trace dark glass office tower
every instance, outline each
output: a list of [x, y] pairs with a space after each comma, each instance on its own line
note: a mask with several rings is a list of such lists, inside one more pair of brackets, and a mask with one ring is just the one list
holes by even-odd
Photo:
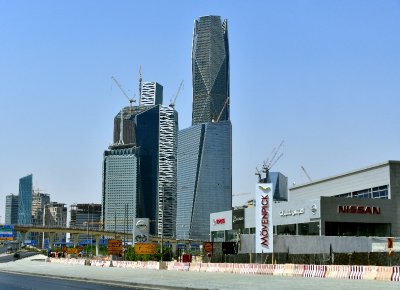
[[192, 60], [193, 103], [192, 121], [192, 125], [203, 123], [223, 121], [229, 120], [229, 57], [228, 34], [227, 20], [221, 21], [220, 16], [204, 16], [195, 21], [193, 37]]
[[5, 220], [5, 224], [8, 225], [13, 225], [18, 224], [18, 195], [11, 194], [6, 196], [6, 201]]
[[[104, 163], [103, 186], [103, 221], [107, 230], [108, 224], [112, 230], [115, 224], [114, 219], [115, 209], [107, 207], [107, 202], [110, 206], [121, 203], [118, 193], [121, 189], [116, 188], [114, 193], [105, 184], [115, 184], [115, 180], [119, 178], [121, 185], [127, 190], [126, 181], [122, 181], [122, 176], [132, 179], [132, 188], [128, 189], [129, 193], [135, 192], [128, 200], [136, 199], [128, 209], [133, 218], [147, 218], [151, 219], [150, 228], [150, 234], [169, 237], [175, 236], [176, 224], [176, 215], [177, 143], [178, 117], [177, 113], [173, 108], [160, 105], [146, 105], [124, 108], [114, 119], [114, 148], [125, 147], [129, 146], [136, 149], [135, 160], [129, 160], [120, 156], [113, 156], [119, 167], [114, 170], [115, 176], [107, 174], [106, 170], [111, 167]], [[134, 161], [137, 165], [134, 172], [128, 172], [129, 164]], [[105, 161], [111, 159], [105, 152]], [[154, 102], [158, 102], [156, 94], [154, 94]], [[120, 163], [125, 159], [126, 164]], [[147, 100], [151, 99], [147, 95]]]
[[210, 214], [231, 209], [232, 203], [232, 154], [231, 150], [232, 146], [231, 141], [232, 129], [230, 121], [226, 121], [215, 123], [206, 123], [195, 125], [180, 131], [178, 137], [178, 167], [177, 210], [176, 233], [178, 239], [209, 240], [210, 226]]
[[19, 183], [18, 210], [18, 224], [21, 225], [28, 225], [32, 224], [32, 174], [19, 179]]

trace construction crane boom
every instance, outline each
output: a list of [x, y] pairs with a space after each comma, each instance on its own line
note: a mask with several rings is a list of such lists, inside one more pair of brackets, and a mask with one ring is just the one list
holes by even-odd
[[170, 104], [169, 106], [173, 108], [175, 108], [175, 103], [179, 94], [182, 88], [183, 90], [184, 86], [184, 80], [182, 80], [179, 86], [176, 94], [174, 98], [172, 100], [171, 98]]
[[301, 168], [310, 182], [312, 182], [312, 179], [311, 178], [303, 166], [301, 166]]
[[[266, 159], [268, 160], [263, 161], [262, 170], [263, 173], [265, 173], [265, 177], [263, 180], [261, 177], [261, 173], [256, 167], [256, 171], [255, 175], [257, 175], [259, 180], [259, 182], [267, 182], [269, 175], [270, 170], [281, 158], [284, 154], [283, 152], [280, 152], [282, 147], [284, 143], [284, 140], [282, 140], [279, 146], [273, 149], [270, 155], [273, 157]], [[277, 154], [280, 153], [279, 155]]]
[[114, 76], [111, 77], [113, 80], [117, 85], [121, 91], [128, 100], [130, 104], [131, 109], [132, 107], [132, 103], [136, 101], [132, 98], [129, 98], [128, 94], [125, 91], [122, 86], [117, 80]]
[[221, 118], [222, 114], [226, 107], [228, 103], [229, 99], [229, 97], [227, 97], [221, 110], [215, 122], [219, 122], [220, 118]]

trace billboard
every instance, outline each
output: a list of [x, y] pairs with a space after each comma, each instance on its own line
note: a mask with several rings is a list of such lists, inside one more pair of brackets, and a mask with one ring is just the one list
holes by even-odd
[[256, 246], [255, 244], [256, 253], [273, 253], [273, 231], [272, 214], [273, 192], [273, 187], [272, 183], [257, 183], [255, 190], [255, 213], [256, 229], [255, 238]]
[[134, 219], [133, 238], [134, 236], [133, 242], [134, 244], [139, 243], [148, 243], [150, 242], [149, 235], [149, 219], [147, 218], [136, 218]]
[[122, 240], [111, 239], [109, 240], [108, 241], [108, 255], [118, 255], [122, 256], [123, 253]]
[[156, 249], [157, 245], [156, 244], [148, 243], [136, 243], [134, 247], [135, 254], [156, 254]]
[[14, 231], [13, 225], [0, 225], [0, 240], [9, 240], [9, 241], [13, 240], [13, 229]]

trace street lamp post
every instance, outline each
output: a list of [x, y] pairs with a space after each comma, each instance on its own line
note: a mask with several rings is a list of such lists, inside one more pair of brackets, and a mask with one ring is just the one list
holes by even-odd
[[161, 248], [160, 252], [161, 254], [161, 258], [160, 260], [162, 264], [163, 260], [163, 237], [164, 221], [164, 186], [162, 186], [162, 216], [161, 220], [162, 218], [161, 227]]

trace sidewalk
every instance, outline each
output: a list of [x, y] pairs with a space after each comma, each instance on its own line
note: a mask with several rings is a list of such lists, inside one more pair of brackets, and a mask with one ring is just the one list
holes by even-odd
[[306, 290], [315, 289], [344, 289], [348, 290], [355, 289], [399, 289], [399, 283], [378, 281], [330, 279], [274, 276], [254, 275], [246, 275], [227, 273], [219, 273], [187, 272], [164, 270], [129, 269], [109, 267], [96, 267], [76, 265], [67, 265], [44, 262], [47, 256], [41, 255], [37, 255], [29, 258], [18, 260], [14, 262], [4, 263], [0, 264], [0, 271], [26, 273], [51, 277], [74, 279], [79, 279], [91, 281], [115, 283], [119, 285], [141, 287], [148, 286], [159, 289], [227, 289], [231, 290], [242, 289], [302, 289]]

